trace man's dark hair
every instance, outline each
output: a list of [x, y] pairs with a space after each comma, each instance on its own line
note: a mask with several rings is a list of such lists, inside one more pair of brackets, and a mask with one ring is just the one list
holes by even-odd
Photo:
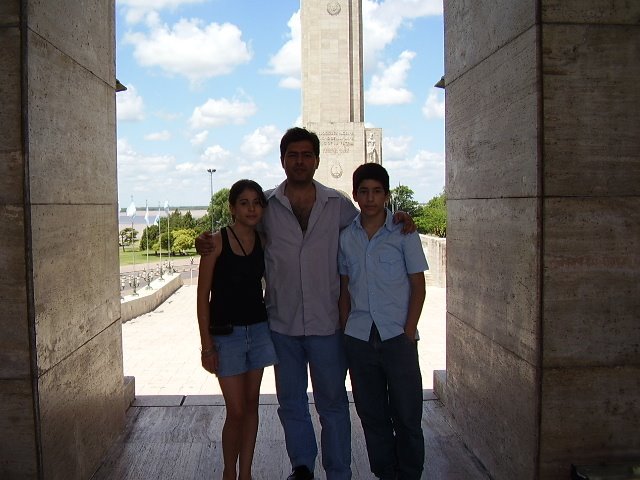
[[287, 130], [287, 131], [282, 138], [280, 144], [281, 159], [284, 158], [285, 153], [290, 143], [301, 141], [310, 141], [312, 145], [314, 153], [318, 158], [320, 154], [320, 142], [318, 137], [315, 133], [300, 127], [294, 127]]
[[235, 206], [237, 200], [240, 195], [247, 189], [253, 190], [258, 194], [258, 198], [262, 206], [265, 207], [267, 206], [267, 201], [262, 188], [258, 183], [252, 180], [243, 179], [238, 181], [233, 184], [229, 191], [228, 200], [230, 205]]
[[353, 174], [353, 191], [354, 195], [362, 182], [365, 180], [372, 180], [379, 181], [383, 186], [385, 194], [390, 193], [389, 182], [389, 176], [385, 168], [376, 163], [365, 163], [356, 168]]

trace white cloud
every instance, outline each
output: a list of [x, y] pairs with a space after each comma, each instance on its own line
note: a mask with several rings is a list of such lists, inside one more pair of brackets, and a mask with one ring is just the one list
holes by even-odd
[[208, 136], [209, 132], [208, 130], [204, 130], [192, 136], [191, 141], [190, 139], [191, 144], [195, 146], [200, 145], [205, 142]]
[[151, 13], [166, 9], [173, 11], [185, 4], [195, 4], [204, 2], [206, 0], [117, 0], [118, 7], [124, 9], [126, 21], [131, 24], [137, 23], [141, 21]]
[[385, 165], [387, 161], [400, 160], [406, 158], [408, 152], [413, 139], [409, 136], [402, 136], [398, 137], [383, 137], [383, 152]]
[[264, 73], [282, 76], [279, 85], [283, 88], [298, 89], [301, 85], [301, 36], [300, 11], [294, 13], [288, 22], [289, 32], [289, 39], [276, 54], [271, 57], [269, 61], [269, 66]]
[[242, 153], [251, 158], [263, 158], [270, 154], [279, 148], [279, 144], [282, 134], [278, 128], [272, 125], [265, 126], [255, 130], [243, 138], [243, 143], [240, 149]]
[[363, 13], [363, 61], [366, 72], [376, 64], [376, 59], [386, 46], [393, 42], [397, 36], [399, 31], [403, 26], [407, 26], [412, 19], [432, 15], [442, 15], [442, 0], [387, 0], [379, 3], [373, 0], [364, 0], [362, 5]]
[[135, 58], [140, 65], [148, 67], [160, 67], [166, 74], [186, 76], [194, 86], [206, 79], [231, 73], [236, 67], [249, 61], [252, 55], [247, 44], [241, 39], [242, 33], [238, 27], [229, 23], [203, 25], [203, 21], [196, 19], [181, 19], [172, 28], [153, 21], [149, 33], [133, 32], [125, 35], [122, 41], [133, 45]]
[[137, 152], [126, 139], [117, 139], [117, 157], [119, 192], [119, 198], [127, 198], [132, 195], [150, 194], [165, 190], [172, 182], [170, 173], [174, 170], [175, 158], [169, 155], [147, 155]]
[[432, 89], [429, 94], [422, 109], [423, 113], [427, 119], [445, 119], [445, 106], [444, 95], [440, 93], [434, 89]]
[[392, 160], [387, 157], [387, 152], [383, 150], [385, 156], [383, 163], [389, 172], [391, 185], [396, 186], [399, 184], [407, 186], [414, 191], [414, 198], [418, 201], [425, 202], [441, 193], [444, 187], [445, 180], [444, 178], [445, 174], [444, 153], [421, 150], [416, 155], [411, 158], [404, 158]]
[[166, 130], [162, 130], [164, 131], [150, 133], [144, 136], [144, 139], [150, 141], [166, 141], [171, 140], [172, 136], [170, 132]]
[[225, 149], [219, 145], [215, 145], [207, 148], [204, 152], [199, 158], [209, 166], [205, 168], [211, 168], [210, 164], [214, 164], [214, 166], [227, 162], [232, 158], [231, 152]]
[[411, 62], [415, 56], [414, 52], [404, 50], [400, 55], [397, 61], [389, 65], [379, 64], [379, 73], [373, 75], [369, 88], [365, 93], [365, 98], [367, 103], [377, 105], [389, 105], [410, 103], [413, 99], [413, 95], [409, 90], [405, 88], [406, 76], [411, 66]]
[[195, 108], [190, 120], [191, 127], [196, 129], [221, 126], [228, 124], [244, 124], [247, 118], [253, 115], [257, 112], [257, 107], [253, 101], [249, 101], [243, 102], [236, 99], [230, 100], [223, 98], [221, 99], [209, 99], [201, 106]]
[[145, 119], [144, 110], [144, 103], [142, 97], [139, 96], [134, 85], [128, 85], [127, 90], [116, 93], [116, 103], [117, 121], [141, 121]]

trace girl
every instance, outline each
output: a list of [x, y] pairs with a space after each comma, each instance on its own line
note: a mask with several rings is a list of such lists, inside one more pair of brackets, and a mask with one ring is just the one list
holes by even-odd
[[[234, 223], [214, 234], [214, 253], [200, 258], [197, 298], [197, 310], [202, 350], [202, 365], [207, 371], [216, 374], [225, 400], [226, 416], [222, 437], [224, 467], [223, 480], [250, 480], [252, 463], [258, 427], [258, 406], [260, 386], [264, 367], [275, 364], [277, 360], [271, 338], [263, 296], [262, 281], [264, 269], [263, 240], [256, 229], [267, 203], [262, 188], [256, 182], [249, 180], [240, 180], [231, 187], [229, 195], [229, 207]], [[236, 464], [240, 471], [236, 478]]]

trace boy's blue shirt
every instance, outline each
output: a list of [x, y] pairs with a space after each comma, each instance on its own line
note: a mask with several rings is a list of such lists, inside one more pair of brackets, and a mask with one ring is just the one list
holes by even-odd
[[351, 309], [344, 334], [363, 340], [368, 341], [372, 323], [375, 323], [382, 341], [404, 334], [410, 291], [408, 275], [425, 271], [428, 266], [417, 231], [407, 235], [401, 234], [402, 224], [394, 225], [391, 212], [387, 210], [385, 223], [370, 240], [361, 224], [360, 214], [340, 234], [338, 264], [339, 274], [349, 276], [349, 291], [351, 298]]

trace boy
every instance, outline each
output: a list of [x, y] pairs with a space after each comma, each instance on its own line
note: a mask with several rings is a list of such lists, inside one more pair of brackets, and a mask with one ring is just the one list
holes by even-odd
[[420, 479], [424, 461], [424, 443], [421, 425], [422, 411], [422, 386], [417, 349], [417, 325], [425, 297], [424, 272], [428, 267], [418, 234], [403, 235], [392, 220], [392, 213], [385, 208], [390, 196], [388, 173], [380, 164], [366, 163], [357, 168], [353, 175], [353, 196], [361, 211], [354, 221], [341, 232], [339, 242], [339, 269], [341, 284], [339, 303], [340, 320], [345, 332], [345, 344], [356, 409], [363, 427], [371, 471], [380, 479]]

